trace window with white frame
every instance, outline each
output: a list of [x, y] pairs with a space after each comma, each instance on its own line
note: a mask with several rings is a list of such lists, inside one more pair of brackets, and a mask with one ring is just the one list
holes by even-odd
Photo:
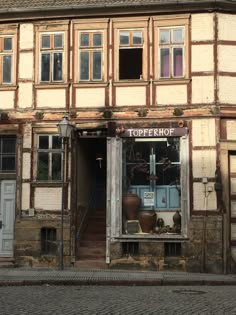
[[13, 37], [11, 36], [4, 36], [0, 37], [0, 65], [1, 73], [0, 80], [0, 84], [12, 84], [13, 80], [12, 69], [13, 71]]
[[160, 28], [159, 31], [159, 78], [181, 78], [185, 76], [184, 52], [185, 38], [185, 31], [184, 27], [168, 27], [164, 28]]
[[100, 81], [103, 79], [102, 75], [103, 53], [103, 36], [102, 32], [85, 32], [80, 32], [79, 45], [79, 81]]
[[119, 80], [139, 79], [142, 78], [143, 66], [143, 34], [142, 30], [120, 30], [119, 35]]
[[42, 82], [59, 82], [63, 81], [63, 73], [64, 51], [65, 47], [64, 42], [64, 33], [54, 33], [50, 34], [46, 33], [45, 34], [41, 34], [40, 39], [40, 71], [39, 76], [40, 76], [39, 80]]
[[42, 135], [38, 135], [37, 158], [37, 180], [62, 180], [62, 172], [61, 168], [62, 164], [62, 145], [61, 138], [57, 135]]

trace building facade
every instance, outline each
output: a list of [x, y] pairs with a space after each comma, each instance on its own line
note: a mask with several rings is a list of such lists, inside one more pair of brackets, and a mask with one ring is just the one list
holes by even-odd
[[[64, 260], [67, 267], [79, 264], [85, 251], [90, 259], [91, 248], [85, 246], [84, 233], [95, 244], [94, 256], [99, 248], [104, 264], [111, 268], [126, 267], [160, 270], [172, 269], [221, 273], [235, 271], [236, 248], [236, 91], [234, 87], [236, 72], [235, 56], [236, 52], [236, 4], [230, 1], [147, 1], [143, 4], [130, 1], [58, 1], [32, 2], [1, 1], [0, 26], [0, 260], [13, 259], [19, 266], [56, 266], [58, 262], [61, 232], [62, 190], [64, 194]], [[66, 144], [64, 161], [61, 141], [56, 126], [66, 114], [74, 127], [73, 134]], [[94, 226], [99, 226], [98, 211], [105, 219], [101, 242]], [[132, 203], [128, 197], [136, 201], [138, 210], [126, 208]], [[96, 224], [92, 225], [91, 217], [95, 218]]]

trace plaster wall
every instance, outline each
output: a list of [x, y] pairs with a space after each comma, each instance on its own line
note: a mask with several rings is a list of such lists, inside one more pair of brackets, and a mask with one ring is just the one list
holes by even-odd
[[236, 72], [236, 46], [232, 46], [220, 45], [218, 47], [218, 65], [219, 71], [232, 72]]
[[19, 42], [20, 49], [32, 49], [34, 45], [33, 43], [34, 37], [33, 28], [33, 24], [27, 23], [29, 24], [20, 24], [20, 44]]
[[61, 210], [61, 188], [60, 188], [39, 187], [35, 188], [35, 207], [36, 209], [53, 210]]
[[19, 64], [19, 79], [28, 79], [32, 80], [33, 78], [33, 68], [34, 70], [33, 63], [33, 53], [31, 52], [28, 52], [24, 53], [20, 53]]
[[231, 240], [236, 240], [236, 224], [231, 224]]
[[162, 86], [161, 86], [161, 85], [156, 87], [156, 104], [159, 105], [168, 105], [172, 104], [173, 105], [177, 105], [186, 104], [187, 102], [187, 86], [185, 85]]
[[0, 103], [1, 109], [13, 109], [14, 107], [14, 102], [15, 92], [13, 91], [0, 91], [0, 101], [1, 99]]
[[226, 123], [226, 130], [227, 136], [227, 140], [236, 140], [236, 121], [232, 120], [228, 120]]
[[219, 76], [218, 83], [219, 89], [218, 87], [219, 93], [218, 92], [219, 97], [219, 101], [223, 103], [234, 104], [236, 103], [236, 92], [235, 88], [236, 84], [236, 78], [234, 77]]
[[28, 183], [23, 183], [22, 186], [22, 207], [21, 205], [22, 210], [26, 210], [30, 208], [30, 184]]
[[191, 58], [192, 62], [192, 71], [212, 71], [214, 70], [214, 66], [213, 59], [214, 61], [213, 50], [213, 45], [193, 45], [192, 48], [192, 54]]
[[221, 40], [227, 40], [229, 41], [236, 40], [236, 22], [235, 15], [227, 14], [218, 14], [218, 39]]
[[76, 89], [76, 107], [104, 107], [105, 105], [105, 88], [80, 88]]
[[[217, 206], [216, 198], [216, 194], [214, 190], [210, 193], [207, 193], [206, 198], [205, 197], [204, 189], [204, 184], [200, 183], [194, 183], [193, 186], [193, 210], [216, 210]], [[206, 188], [207, 190], [209, 186], [213, 187], [213, 183], [208, 183]]]
[[25, 83], [21, 82], [23, 83], [18, 83], [19, 87], [19, 92], [18, 107], [23, 108], [25, 108], [32, 107], [33, 97], [33, 88], [32, 83]]
[[31, 161], [31, 154], [29, 153], [23, 153], [22, 162], [22, 179], [30, 179], [31, 175], [31, 167], [30, 169]]
[[193, 177], [196, 178], [209, 177], [213, 177], [215, 176], [216, 164], [216, 151], [214, 150], [193, 150], [192, 155], [192, 159]]
[[192, 41], [206, 41], [213, 40], [214, 36], [214, 14], [209, 13], [211, 14], [193, 14], [191, 17], [191, 28], [192, 30], [191, 35]]
[[39, 107], [46, 108], [64, 108], [66, 104], [66, 93], [65, 89], [53, 89], [49, 90], [44, 89], [40, 90], [41, 89], [37, 90], [37, 108], [41, 108]]
[[214, 77], [212, 76], [201, 76], [199, 77], [197, 76], [192, 78], [192, 103], [212, 103], [214, 100]]
[[123, 106], [142, 105], [146, 105], [146, 87], [133, 87], [129, 86], [131, 87], [117, 87], [116, 90], [116, 105], [119, 106]]
[[213, 119], [201, 119], [197, 120], [193, 120], [192, 123], [192, 145], [195, 146], [214, 146], [216, 145], [216, 141], [215, 120]]

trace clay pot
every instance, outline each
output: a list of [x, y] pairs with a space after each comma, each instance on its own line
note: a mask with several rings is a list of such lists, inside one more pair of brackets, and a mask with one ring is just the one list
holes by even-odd
[[142, 232], [147, 233], [152, 233], [155, 225], [156, 225], [156, 212], [153, 210], [140, 210], [138, 214], [138, 216], [140, 224], [142, 231]]
[[123, 197], [122, 202], [123, 210], [126, 216], [127, 220], [136, 220], [137, 218], [138, 212], [141, 202], [141, 200], [137, 194], [132, 193], [128, 193]]
[[177, 210], [175, 214], [173, 215], [173, 219], [174, 225], [182, 226], [181, 225], [181, 216], [178, 210]]

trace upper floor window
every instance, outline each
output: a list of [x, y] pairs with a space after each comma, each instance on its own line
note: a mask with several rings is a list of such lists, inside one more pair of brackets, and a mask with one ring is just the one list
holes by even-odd
[[11, 36], [4, 36], [0, 37], [0, 67], [1, 71], [0, 80], [0, 84], [11, 84], [13, 80], [12, 76], [13, 64], [13, 37]]
[[138, 79], [142, 78], [143, 66], [143, 32], [140, 30], [120, 30], [119, 35], [119, 79], [121, 80]]
[[184, 27], [176, 27], [174, 28], [160, 28], [159, 33], [160, 31], [159, 40], [159, 53], [160, 63], [159, 74], [160, 78], [180, 78], [184, 76]]
[[37, 180], [61, 180], [62, 178], [61, 170], [62, 160], [62, 147], [61, 138], [57, 135], [38, 135], [38, 145], [37, 152], [38, 150], [37, 159]]
[[79, 81], [98, 81], [102, 80], [102, 74], [103, 52], [103, 34], [100, 32], [80, 32], [79, 47]]
[[3, 135], [5, 136], [0, 136], [0, 172], [5, 173], [14, 173], [16, 170], [16, 136], [12, 135]]
[[40, 70], [41, 68], [40, 75], [40, 82], [54, 82], [63, 81], [63, 73], [64, 51], [64, 37], [62, 33], [55, 33], [51, 34], [42, 34], [40, 39]]

